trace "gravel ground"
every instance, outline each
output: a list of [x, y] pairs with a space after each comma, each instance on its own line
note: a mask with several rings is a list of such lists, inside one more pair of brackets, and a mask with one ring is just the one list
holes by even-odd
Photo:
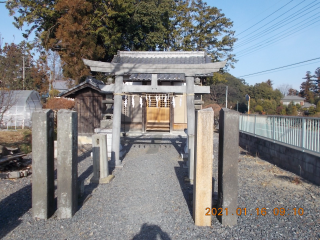
[[[190, 211], [191, 204], [188, 198], [191, 187], [183, 180], [188, 170], [182, 167], [183, 162], [178, 153], [185, 141], [184, 137], [163, 136], [159, 135], [152, 138], [127, 137], [122, 141], [129, 151], [124, 160], [124, 168], [114, 170], [115, 179], [111, 183], [98, 186], [89, 182], [92, 175], [92, 159], [90, 155], [90, 148], [83, 149], [79, 161], [79, 178], [85, 182], [85, 192], [83, 197], [79, 199], [80, 204], [79, 209], [72, 219], [58, 220], [55, 215], [48, 220], [38, 220], [32, 218], [31, 205], [31, 176], [15, 180], [0, 180], [0, 238], [9, 239], [146, 239], [150, 240], [161, 239], [277, 239], [320, 239], [320, 187], [300, 180], [296, 175], [278, 168], [269, 163], [249, 155], [239, 147], [239, 208], [246, 208], [246, 217], [243, 212], [238, 218], [238, 225], [234, 227], [223, 227], [214, 216], [212, 222], [212, 227], [195, 227]], [[217, 179], [217, 153], [218, 134], [214, 135], [214, 151], [215, 157], [213, 175]], [[274, 208], [285, 208], [286, 212], [284, 216], [272, 214]], [[266, 216], [257, 216], [256, 209], [266, 208]], [[304, 214], [294, 216], [294, 208], [303, 208]], [[217, 181], [214, 189], [217, 191]]]

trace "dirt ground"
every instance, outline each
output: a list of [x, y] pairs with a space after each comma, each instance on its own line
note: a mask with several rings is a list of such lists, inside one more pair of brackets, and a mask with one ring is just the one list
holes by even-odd
[[7, 147], [19, 147], [22, 152], [27, 153], [31, 152], [31, 144], [32, 140], [31, 135], [32, 133], [30, 129], [20, 129], [18, 130], [0, 130], [0, 145]]

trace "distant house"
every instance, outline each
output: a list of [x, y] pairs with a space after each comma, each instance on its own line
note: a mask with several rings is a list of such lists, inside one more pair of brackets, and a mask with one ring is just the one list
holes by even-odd
[[287, 106], [292, 102], [295, 104], [293, 105], [300, 104], [302, 108], [308, 108], [312, 106], [316, 107], [315, 106], [315, 105], [305, 101], [305, 98], [297, 96], [287, 96], [283, 97], [280, 101], [282, 104]]
[[52, 83], [52, 89], [56, 89], [57, 90], [61, 93], [66, 91], [73, 86], [74, 86], [75, 82], [75, 81], [70, 79], [68, 80], [54, 80]]

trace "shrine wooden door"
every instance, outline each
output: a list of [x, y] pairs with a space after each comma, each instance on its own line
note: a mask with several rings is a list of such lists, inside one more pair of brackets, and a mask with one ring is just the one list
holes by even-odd
[[[146, 131], [170, 131], [170, 100], [171, 98], [166, 94], [167, 95], [161, 94], [147, 94], [146, 105]], [[158, 96], [158, 100], [157, 102], [157, 98]]]

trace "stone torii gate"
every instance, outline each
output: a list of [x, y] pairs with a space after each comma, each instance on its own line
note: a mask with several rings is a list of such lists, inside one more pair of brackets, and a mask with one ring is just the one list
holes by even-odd
[[[115, 163], [116, 167], [121, 167], [121, 160], [119, 159], [120, 143], [122, 95], [127, 92], [134, 93], [173, 93], [186, 94], [187, 102], [187, 120], [189, 155], [188, 153], [189, 171], [189, 178], [191, 182], [193, 181], [194, 157], [195, 116], [194, 97], [195, 94], [210, 93], [210, 86], [199, 86], [194, 84], [195, 78], [201, 76], [211, 76], [212, 74], [225, 66], [226, 61], [222, 62], [196, 64], [192, 63], [177, 64], [163, 63], [153, 64], [151, 60], [150, 63], [111, 63], [95, 61], [83, 59], [85, 65], [89, 66], [91, 71], [107, 73], [115, 76], [115, 82], [113, 91], [114, 95], [113, 123], [112, 134], [112, 139], [111, 160]], [[184, 74], [186, 83], [186, 86], [159, 86], [157, 82], [157, 74]], [[133, 74], [152, 74], [151, 85], [123, 85], [124, 78]], [[149, 55], [150, 58], [159, 56], [168, 58], [173, 57], [180, 58], [191, 53], [205, 55], [205, 52], [119, 52], [131, 55], [139, 53], [145, 55]]]

